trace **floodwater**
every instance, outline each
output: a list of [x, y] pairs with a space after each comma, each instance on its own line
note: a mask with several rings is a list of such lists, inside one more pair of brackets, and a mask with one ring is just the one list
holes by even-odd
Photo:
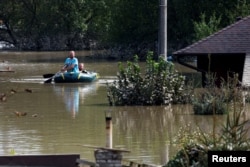
[[[123, 155], [125, 159], [142, 163], [157, 164], [165, 164], [169, 159], [173, 157], [178, 149], [178, 145], [173, 142], [176, 138], [180, 129], [188, 127], [191, 134], [198, 126], [206, 132], [211, 131], [212, 127], [213, 117], [209, 116], [199, 116], [193, 115], [192, 106], [188, 105], [154, 106], [139, 106], [109, 107], [106, 95], [106, 83], [114, 80], [118, 69], [117, 62], [94, 61], [94, 60], [85, 61], [85, 69], [99, 72], [101, 78], [94, 83], [82, 84], [44, 84], [42, 75], [48, 73], [56, 73], [61, 67], [68, 52], [2, 52], [0, 54], [0, 70], [7, 69], [11, 69], [16, 72], [0, 72], [0, 93], [7, 93], [7, 102], [0, 102], [0, 155], [47, 154], [79, 153], [83, 159], [94, 160], [94, 149], [87, 146], [104, 147], [107, 145], [107, 139], [105, 119], [105, 115], [111, 114], [113, 130], [112, 135], [112, 148], [129, 150], [131, 152]], [[92, 52], [76, 52], [80, 62], [84, 62], [84, 57], [91, 56]], [[225, 116], [217, 116], [218, 122], [223, 122]], [[22, 116], [17, 116], [16, 113], [25, 113], [28, 115]], [[180, 70], [182, 70], [182, 66], [176, 65]]]

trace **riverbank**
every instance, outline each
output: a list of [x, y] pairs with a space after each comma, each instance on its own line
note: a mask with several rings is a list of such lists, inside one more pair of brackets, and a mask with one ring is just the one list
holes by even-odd
[[[115, 60], [122, 61], [133, 60], [134, 56], [137, 55], [140, 61], [142, 61], [146, 60], [147, 55], [149, 51], [153, 51], [156, 57], [157, 55], [157, 47], [152, 44], [146, 43], [139, 44], [121, 45], [115, 45], [107, 47], [103, 47], [98, 45], [97, 42], [92, 41], [86, 46], [82, 44], [77, 44], [75, 45], [79, 47], [60, 47], [54, 46], [51, 44], [49, 44], [53, 46], [51, 46], [40, 48], [38, 48], [32, 47], [31, 43], [29, 48], [19, 48], [12, 45], [11, 45], [0, 43], [0, 51], [3, 52], [62, 52], [71, 50], [75, 50], [76, 52], [89, 51], [91, 54], [85, 57], [87, 59], [106, 60], [110, 61]], [[82, 47], [79, 46], [82, 45]]]

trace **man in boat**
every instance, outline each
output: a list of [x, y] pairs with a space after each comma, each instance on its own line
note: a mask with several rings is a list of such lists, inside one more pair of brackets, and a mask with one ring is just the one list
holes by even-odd
[[63, 72], [67, 71], [68, 72], [79, 72], [78, 64], [78, 60], [75, 56], [75, 52], [74, 51], [70, 51], [69, 56], [65, 61], [64, 65], [61, 70]]
[[79, 72], [86, 73], [88, 72], [84, 69], [84, 63], [80, 63], [79, 66]]

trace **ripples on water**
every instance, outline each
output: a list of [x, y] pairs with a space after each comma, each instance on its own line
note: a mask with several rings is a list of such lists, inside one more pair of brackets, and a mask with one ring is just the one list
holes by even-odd
[[[195, 129], [199, 126], [206, 131], [210, 131], [212, 124], [213, 118], [209, 116], [194, 116], [192, 110], [192, 105], [153, 106], [149, 107], [141, 106], [109, 107], [106, 95], [106, 83], [115, 81], [118, 68], [117, 62], [99, 62], [91, 61], [85, 63], [86, 68], [90, 70], [94, 70], [100, 73], [101, 77], [98, 81], [91, 84], [43, 84], [44, 79], [42, 75], [48, 73], [55, 73], [59, 69], [67, 54], [66, 52], [30, 52], [26, 53], [21, 52], [15, 53], [0, 53], [0, 60], [6, 60], [0, 64], [0, 68], [5, 68], [9, 66], [17, 72], [13, 73], [0, 73], [0, 92], [6, 92], [9, 96], [6, 102], [0, 102], [0, 155], [9, 155], [13, 150], [17, 154], [50, 154], [73, 153], [80, 153], [83, 158], [93, 160], [93, 149], [81, 145], [89, 145], [105, 147], [106, 143], [105, 118], [105, 112], [112, 111], [113, 131], [113, 147], [128, 150], [132, 151], [123, 155], [127, 159], [145, 163], [156, 164], [165, 164], [176, 152], [177, 146], [172, 143], [180, 128], [189, 125], [191, 129]], [[17, 117], [14, 113], [15, 111], [28, 113], [23, 117]], [[13, 95], [9, 94], [11, 89], [15, 89], [17, 93]], [[223, 122], [224, 116], [218, 116], [218, 122]], [[85, 53], [79, 52], [80, 61]], [[31, 89], [32, 93], [25, 92], [27, 88]]]

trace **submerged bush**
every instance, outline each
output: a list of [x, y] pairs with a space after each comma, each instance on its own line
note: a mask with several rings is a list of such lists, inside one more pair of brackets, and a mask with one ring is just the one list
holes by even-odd
[[216, 88], [212, 89], [205, 89], [201, 90], [196, 94], [194, 99], [193, 100], [193, 109], [195, 114], [200, 115], [204, 115], [221, 114], [225, 114], [227, 110], [225, 102], [225, 94], [220, 90]]
[[191, 166], [200, 167], [205, 167], [207, 163], [207, 151], [202, 147], [197, 144], [189, 144], [191, 145], [187, 145], [177, 153], [175, 157], [169, 161], [167, 165], [163, 167], [187, 167]]
[[134, 62], [127, 62], [127, 66], [125, 69], [121, 63], [119, 63], [119, 71], [117, 77], [118, 79], [112, 83], [107, 85], [107, 94], [110, 105], [159, 105], [170, 104], [171, 102], [185, 99], [183, 91], [184, 89], [184, 77], [176, 72], [172, 63], [166, 61], [160, 57], [158, 63], [152, 59], [153, 52], [149, 52], [147, 57], [145, 73], [141, 73], [141, 69], [138, 63], [138, 58], [136, 55]]
[[[216, 133], [211, 134], [200, 132], [193, 132], [197, 136], [190, 134], [186, 135], [182, 135], [182, 137], [189, 138], [189, 140], [186, 140], [185, 143], [181, 143], [181, 149], [177, 153], [164, 167], [189, 167], [193, 166], [198, 167], [207, 167], [208, 165], [207, 161], [208, 151], [250, 151], [250, 139], [248, 136], [248, 127], [245, 126], [249, 120], [242, 119], [243, 113], [240, 111], [235, 111], [231, 117], [228, 113], [226, 124], [222, 128], [220, 133]], [[183, 141], [183, 138], [178, 138], [177, 141]]]
[[[249, 128], [247, 125], [249, 121], [246, 117], [245, 108], [243, 103], [238, 100], [238, 94], [241, 89], [237, 88], [232, 88], [234, 94], [231, 96], [232, 100], [226, 109], [227, 116], [226, 121], [219, 131], [214, 127], [219, 127], [221, 124], [218, 125], [215, 115], [216, 113], [213, 114], [213, 128], [212, 133], [204, 133], [201, 129], [195, 130], [189, 129], [186, 132], [186, 129], [179, 131], [178, 135], [175, 140], [180, 145], [180, 149], [177, 153], [164, 167], [187, 167], [191, 166], [200, 167], [208, 167], [207, 159], [207, 155], [208, 151], [250, 151], [250, 140], [248, 132]], [[184, 127], [189, 128], [189, 126]]]
[[193, 105], [193, 109], [195, 114], [209, 115], [216, 114], [224, 114], [228, 112], [228, 105], [233, 101], [237, 102], [242, 103], [243, 97], [242, 88], [238, 85], [239, 81], [238, 79], [238, 75], [236, 74], [232, 77], [228, 77], [227, 82], [223, 81], [222, 80], [221, 84], [219, 88], [215, 83], [215, 77], [211, 74], [210, 74], [208, 82], [205, 88], [197, 90], [192, 101]]

